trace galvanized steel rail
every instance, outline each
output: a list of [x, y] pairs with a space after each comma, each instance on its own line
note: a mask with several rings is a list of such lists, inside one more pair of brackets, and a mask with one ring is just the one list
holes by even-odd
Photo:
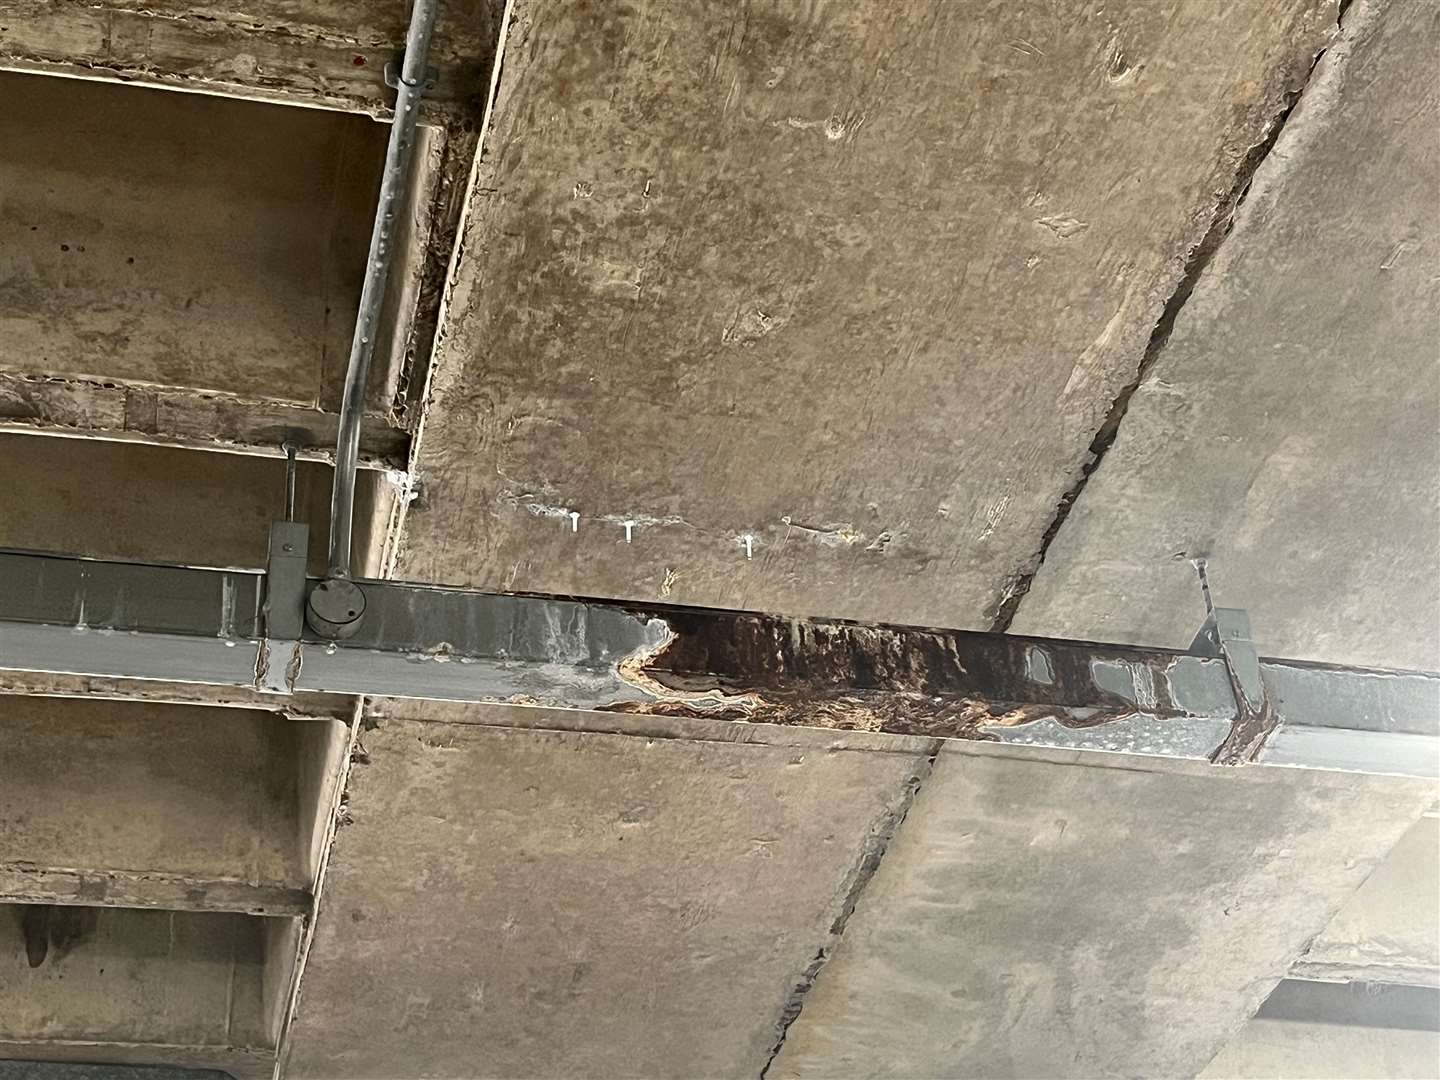
[[[1229, 653], [1202, 644], [1180, 651], [952, 630], [864, 624], [601, 600], [493, 594], [388, 581], [354, 581], [365, 600], [365, 617], [343, 641], [324, 638], [304, 623], [303, 605], [325, 582], [304, 576], [293, 560], [305, 541], [277, 527], [269, 585], [264, 572], [125, 563], [31, 553], [0, 553], [0, 669], [241, 686], [286, 696], [320, 692], [622, 712], [1000, 742], [1022, 745], [1426, 777], [1440, 777], [1440, 674], [1367, 670], [1257, 656], [1259, 687], [1234, 658], [1249, 642], [1231, 639]], [[1257, 730], [1237, 702], [1236, 671], [1264, 698], [1265, 723]], [[1241, 753], [1228, 753], [1240, 724], [1246, 724]], [[1218, 608], [1220, 639], [1235, 612]]]

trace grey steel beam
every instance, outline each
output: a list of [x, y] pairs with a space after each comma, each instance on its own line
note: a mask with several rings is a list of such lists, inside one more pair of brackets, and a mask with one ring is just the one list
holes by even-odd
[[[861, 624], [611, 601], [484, 593], [387, 581], [356, 580], [365, 608], [349, 638], [328, 641], [307, 628], [293, 639], [298, 592], [289, 589], [285, 664], [273, 670], [264, 617], [265, 577], [261, 572], [129, 564], [25, 553], [0, 553], [0, 669], [244, 686], [283, 694], [334, 693], [533, 705], [843, 729], [1279, 766], [1316, 767], [1424, 777], [1440, 776], [1440, 674], [1359, 670], [1278, 659], [1258, 659], [1266, 717], [1263, 732], [1246, 727], [1246, 754], [1222, 754], [1237, 725], [1254, 719], [1237, 707], [1234, 679], [1224, 656], [952, 630]], [[325, 584], [310, 578], [310, 595]]]

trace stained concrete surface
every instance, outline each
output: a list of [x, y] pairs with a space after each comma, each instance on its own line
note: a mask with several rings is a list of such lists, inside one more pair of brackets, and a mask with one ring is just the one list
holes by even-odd
[[[566, 732], [539, 732], [388, 719], [361, 736], [364, 760], [353, 768], [348, 817], [333, 847], [316, 937], [303, 980], [287, 1075], [292, 1078], [754, 1076], [766, 1061], [787, 996], [826, 938], [868, 844], [886, 826], [923, 754], [860, 753]], [[476, 720], [504, 716], [506, 708], [472, 709]]]
[[0, 1062], [0, 1080], [228, 1080], [227, 1074], [213, 1070], [192, 1069], [163, 1066], [141, 1066]]
[[[251, 30], [278, 31], [301, 39], [334, 40], [365, 46], [389, 45], [398, 50], [404, 46], [410, 6], [390, 0], [246, 0], [242, 3], [176, 0], [107, 0], [103, 7], [114, 11], [153, 14], [162, 18], [199, 23], [232, 23]], [[491, 56], [504, 0], [444, 0], [438, 7], [430, 60], [450, 67], [457, 63], [473, 67]]]
[[[283, 516], [285, 466], [283, 460], [150, 446], [45, 436], [0, 434], [0, 465], [7, 479], [0, 491], [0, 548], [42, 550], [100, 558], [258, 568], [265, 565], [270, 523]], [[368, 574], [379, 571], [380, 546], [391, 496], [390, 485], [381, 474], [368, 470], [358, 473], [354, 547], [357, 564]], [[297, 471], [297, 517], [311, 524], [311, 573], [324, 573], [332, 469], [317, 463], [301, 462]]]
[[1440, 11], [1434, 5], [1357, 0], [1346, 12], [1344, 34], [1326, 54], [1267, 160], [1260, 167], [1233, 229], [1176, 320], [1173, 336], [1132, 400], [1115, 443], [1062, 526], [1012, 627], [1015, 632], [1185, 646], [1204, 615], [1189, 555], [1206, 554], [1218, 603], [1248, 608], [1261, 652], [1348, 664], [1440, 669], [1440, 503], [1440, 362], [1440, 109]]
[[1440, 1035], [1434, 1032], [1346, 1025], [1255, 1020], [1248, 1023], [1199, 1075], [1202, 1080], [1377, 1080], [1431, 1080], [1440, 1075]]
[[268, 1040], [261, 1007], [262, 922], [259, 918], [233, 914], [73, 908], [51, 909], [65, 918], [64, 936], [51, 931], [44, 958], [36, 965], [29, 945], [36, 931], [23, 929], [24, 906], [0, 906], [0, 1042], [112, 1042], [229, 1046], [264, 1046]]
[[138, 381], [306, 404], [338, 399], [360, 290], [386, 138], [385, 128], [364, 117], [40, 76], [0, 73], [0, 91], [7, 102], [0, 125], [0, 285], [0, 365], [12, 370]]
[[1440, 826], [1440, 819], [1429, 815], [1414, 824], [1376, 870], [1348, 900], [1301, 957], [1300, 972], [1314, 978], [1376, 980], [1440, 986]]
[[472, 202], [418, 463], [421, 485], [400, 573], [416, 579], [969, 627], [983, 626], [1031, 555], [1117, 389], [1133, 377], [1152, 327], [1244, 156], [1329, 37], [1333, 3], [1280, 0], [1228, 6], [1174, 0], [1117, 10], [1076, 2], [1036, 5], [666, 3], [632, 7], [536, 0], [516, 4], [497, 104]]
[[1434, 796], [1431, 783], [1305, 771], [1236, 769], [1126, 757], [1102, 758], [946, 746], [792, 1026], [769, 1077], [1185, 1077], [1199, 1071], [1262, 1002], [1293, 960]]
[[[0, 1042], [0, 1055], [29, 1064], [41, 1056], [46, 1063], [81, 1063], [97, 1065], [102, 1069], [113, 1069], [115, 1080], [125, 1076], [119, 1069], [126, 1067], [167, 1066], [193, 1070], [219, 1070], [223, 1075], [215, 1080], [272, 1080], [274, 1068], [274, 1052], [266, 1049], [201, 1046], [180, 1046], [171, 1044], [105, 1045], [46, 1042]], [[9, 1065], [10, 1061], [0, 1061], [0, 1070]], [[79, 1080], [63, 1074], [60, 1080]], [[159, 1075], [153, 1080], [170, 1080]], [[134, 1080], [152, 1080], [146, 1076]]]
[[0, 1062], [0, 1080], [228, 1080], [227, 1074], [214, 1070], [192, 1069], [163, 1066], [141, 1066]]
[[305, 725], [268, 713], [178, 705], [6, 696], [0, 704], [0, 863], [98, 871], [111, 870], [146, 871], [302, 887], [308, 885], [297, 782]]

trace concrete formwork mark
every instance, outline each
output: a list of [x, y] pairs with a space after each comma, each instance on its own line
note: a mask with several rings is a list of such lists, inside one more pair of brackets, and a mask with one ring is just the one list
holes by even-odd
[[[1147, 378], [1170, 339], [1176, 321], [1224, 240], [1228, 237], [1263, 163], [1268, 159], [1299, 102], [1311, 84], [1321, 60], [1332, 47], [1328, 42], [1313, 55], [1306, 70], [1282, 96], [1278, 107], [1262, 129], [1260, 139], [1249, 148], [1236, 167], [1229, 191], [1216, 203], [1207, 232], [1189, 252], [1176, 287], [1164, 305], [1132, 379], [1116, 394], [1086, 453], [1079, 475], [1061, 498], [1034, 554], [1006, 581], [999, 594], [990, 623], [992, 632], [1008, 632], [1051, 546], [1074, 506], [1114, 443], [1133, 396]], [[1330, 36], [1331, 43], [1345, 30], [1340, 21], [1348, 4], [1337, 6], [1336, 20]]]

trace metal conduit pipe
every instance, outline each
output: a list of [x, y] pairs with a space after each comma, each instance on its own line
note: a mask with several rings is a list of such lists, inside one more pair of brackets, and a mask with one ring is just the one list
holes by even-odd
[[392, 255], [392, 242], [398, 210], [405, 200], [421, 97], [427, 77], [427, 55], [439, 0], [414, 0], [401, 68], [396, 79], [397, 93], [367, 264], [345, 380], [336, 451], [331, 506], [328, 568], [330, 578], [347, 579], [350, 574], [354, 499], [359, 445], [369, 372]]

